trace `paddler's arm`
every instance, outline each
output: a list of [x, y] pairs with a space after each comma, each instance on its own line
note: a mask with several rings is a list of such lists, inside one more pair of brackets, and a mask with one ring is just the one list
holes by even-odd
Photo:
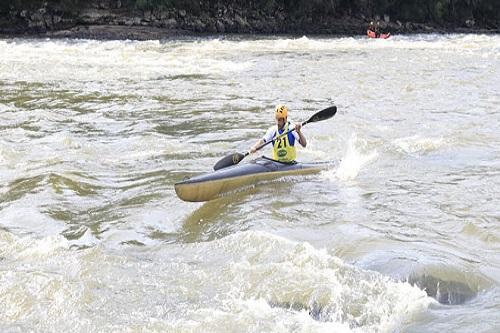
[[258, 147], [265, 143], [266, 142], [262, 139], [259, 140], [251, 147], [249, 151], [250, 151], [251, 155], [252, 154], [256, 152]]
[[300, 123], [296, 123], [295, 125], [295, 129], [299, 137], [299, 143], [303, 146], [301, 147], [306, 147], [307, 143], [307, 141], [305, 137], [302, 133], [301, 130], [302, 124]]

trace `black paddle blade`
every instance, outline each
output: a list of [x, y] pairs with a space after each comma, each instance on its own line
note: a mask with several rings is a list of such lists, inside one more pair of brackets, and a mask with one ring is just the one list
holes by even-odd
[[318, 112], [309, 118], [304, 124], [307, 123], [320, 121], [328, 119], [334, 116], [337, 111], [337, 107], [335, 106], [331, 106], [333, 107], [329, 107]]
[[238, 164], [246, 155], [246, 154], [237, 153], [233, 153], [233, 154], [228, 155], [223, 158], [217, 162], [214, 166], [214, 170], [218, 170], [224, 168], [234, 165]]

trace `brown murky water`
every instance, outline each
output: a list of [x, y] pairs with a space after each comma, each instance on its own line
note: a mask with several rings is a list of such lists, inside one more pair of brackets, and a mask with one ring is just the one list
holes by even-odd
[[[479, 35], [420, 35], [378, 40], [339, 38], [233, 37], [140, 42], [0, 39], [0, 330], [6, 332], [493, 332], [500, 330], [500, 212], [498, 208], [500, 181], [500, 37]], [[334, 104], [340, 109], [333, 119], [304, 127], [310, 145], [298, 151], [301, 161], [338, 160], [338, 167], [321, 174], [260, 184], [208, 203], [186, 203], [177, 199], [172, 184], [186, 177], [210, 171], [214, 163], [229, 152], [247, 150], [273, 121], [271, 110], [276, 103], [287, 103], [295, 120], [305, 120], [316, 111]]]

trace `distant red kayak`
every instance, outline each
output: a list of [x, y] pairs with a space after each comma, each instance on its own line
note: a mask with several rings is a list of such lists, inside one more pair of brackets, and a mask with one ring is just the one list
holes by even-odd
[[390, 33], [385, 34], [383, 33], [378, 36], [377, 36], [375, 32], [371, 30], [367, 30], [367, 36], [370, 38], [377, 38], [386, 39], [390, 37]]

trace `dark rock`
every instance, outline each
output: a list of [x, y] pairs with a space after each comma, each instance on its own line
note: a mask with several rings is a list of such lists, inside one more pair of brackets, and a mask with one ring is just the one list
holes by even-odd
[[206, 28], [206, 24], [205, 24], [199, 19], [195, 19], [193, 23], [193, 30], [197, 32], [204, 32]]
[[242, 18], [239, 14], [236, 14], [235, 17], [235, 23], [237, 27], [237, 29], [241, 32], [247, 32], [249, 29], [249, 24], [246, 19]]
[[216, 25], [217, 32], [222, 33], [226, 32], [225, 31], [225, 27], [224, 24], [221, 20], [217, 20]]
[[163, 21], [162, 22], [163, 24], [161, 25], [167, 28], [172, 29], [173, 29], [177, 28], [178, 24], [176, 20], [174, 18], [170, 18]]
[[53, 15], [55, 16], [52, 16], [52, 21], [54, 26], [55, 26], [62, 22], [62, 16], [57, 15]]

